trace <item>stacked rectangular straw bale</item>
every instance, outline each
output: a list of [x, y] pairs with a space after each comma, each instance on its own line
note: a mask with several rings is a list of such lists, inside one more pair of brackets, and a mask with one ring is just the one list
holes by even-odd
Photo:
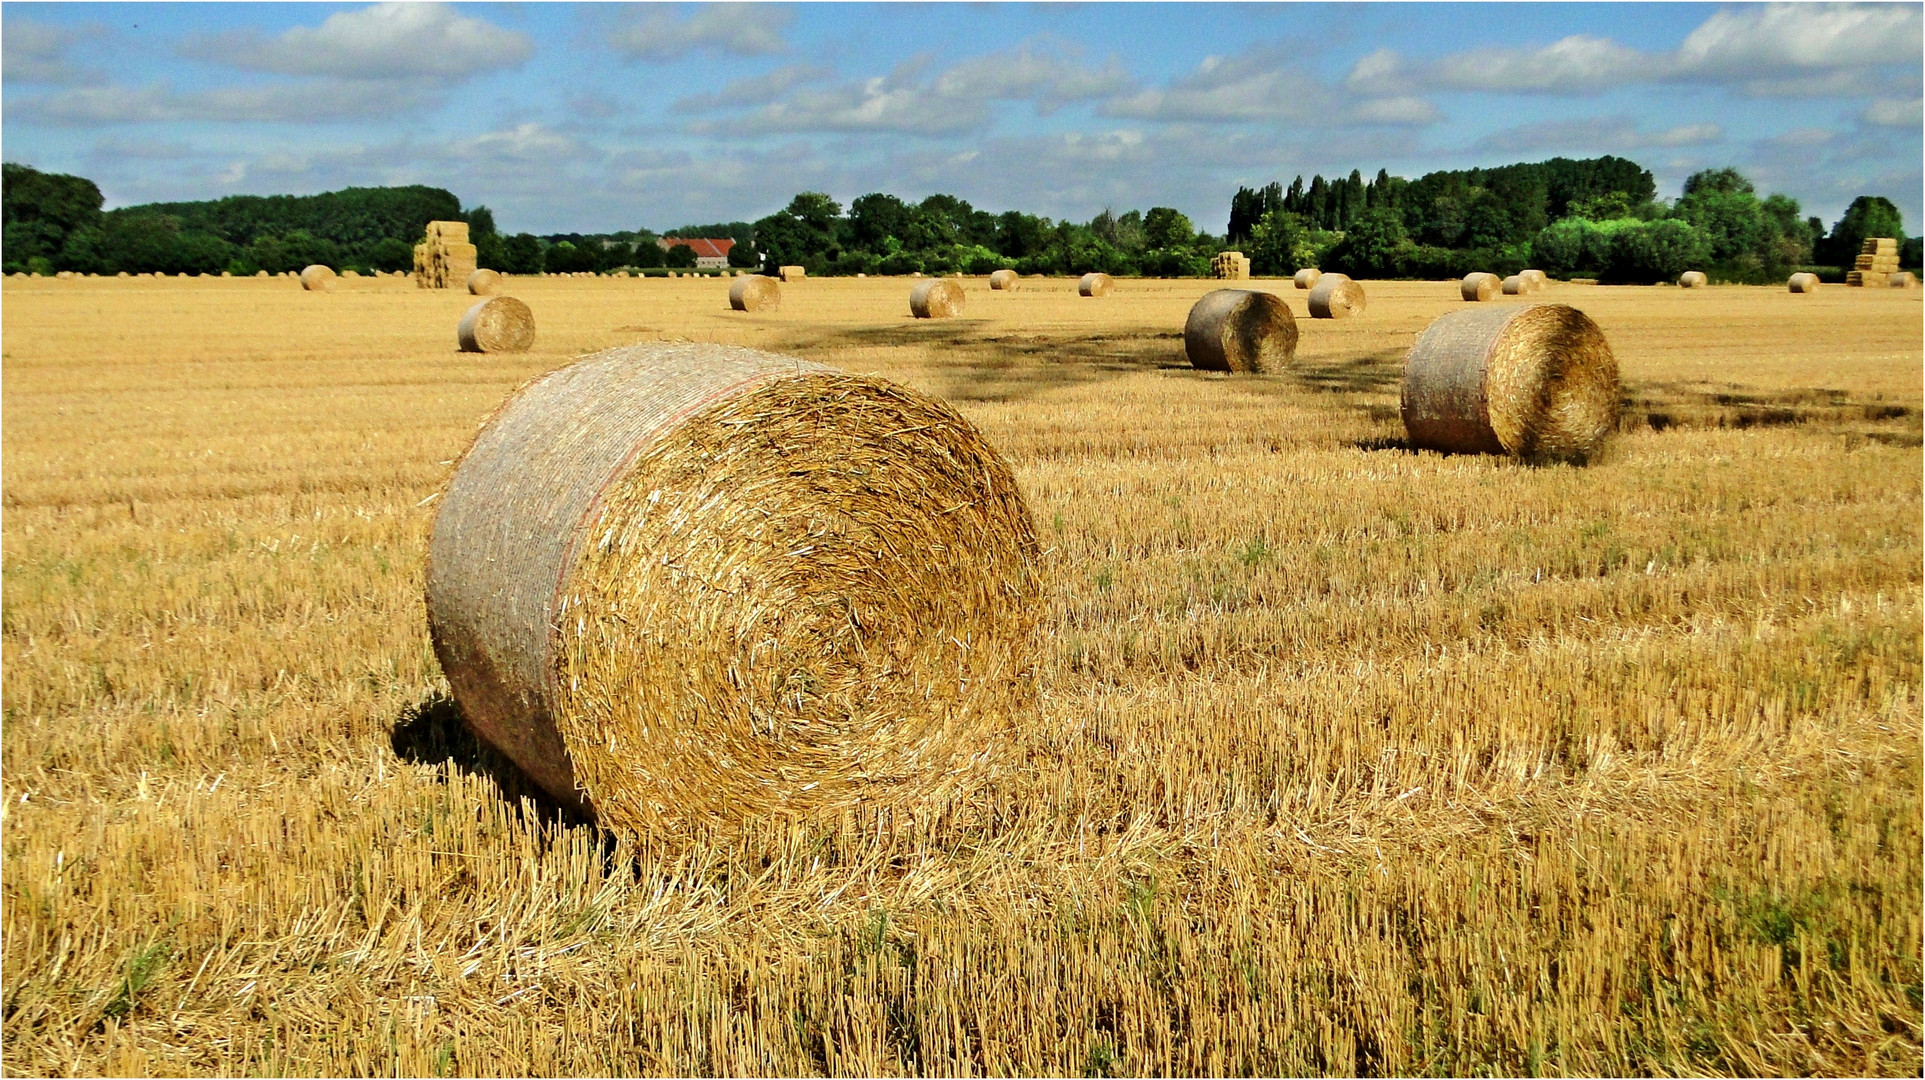
[[1898, 244], [1896, 238], [1867, 238], [1852, 270], [1846, 276], [1846, 285], [1866, 287], [1884, 287], [1889, 285], [1891, 275], [1899, 269]]
[[429, 221], [426, 226], [424, 242], [414, 247], [414, 278], [419, 288], [465, 288], [468, 276], [477, 268], [477, 248], [469, 242], [468, 223], [459, 221]]
[[1250, 276], [1251, 260], [1239, 251], [1224, 251], [1215, 256], [1212, 263], [1212, 273], [1214, 278], [1221, 280], [1247, 280]]

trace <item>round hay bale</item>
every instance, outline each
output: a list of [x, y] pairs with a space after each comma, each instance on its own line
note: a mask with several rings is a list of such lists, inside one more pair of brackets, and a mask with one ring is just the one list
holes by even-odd
[[1527, 295], [1531, 290], [1529, 282], [1519, 275], [1513, 275], [1502, 279], [1501, 290], [1504, 295]]
[[1315, 268], [1300, 268], [1293, 277], [1293, 281], [1296, 288], [1302, 290], [1309, 290], [1314, 288], [1323, 275], [1321, 271]]
[[495, 296], [473, 305], [462, 317], [457, 333], [460, 350], [466, 352], [492, 353], [525, 351], [531, 347], [535, 336], [535, 325], [532, 312], [524, 302], [510, 296]]
[[1196, 369], [1242, 373], [1270, 373], [1279, 371], [1293, 363], [1299, 336], [1295, 318], [1286, 302], [1274, 294], [1255, 290], [1219, 289], [1203, 295], [1190, 310], [1184, 330], [1185, 351], [1191, 363]]
[[57, 280], [74, 280], [77, 276], [75, 272], [68, 270], [58, 271], [55, 276]]
[[1366, 297], [1361, 286], [1343, 274], [1321, 274], [1308, 298], [1308, 307], [1313, 318], [1326, 319], [1339, 319], [1362, 313], [1366, 306]]
[[484, 268], [479, 268], [470, 273], [466, 280], [466, 286], [471, 295], [485, 296], [498, 294], [503, 284], [502, 275], [495, 270]]
[[962, 785], [1031, 704], [1034, 618], [1041, 601], [1037, 535], [1008, 464], [951, 406], [904, 387], [785, 356], [721, 345], [654, 343], [600, 352], [529, 383], [493, 414], [455, 471], [440, 503], [428, 554], [426, 600], [433, 646], [468, 723], [555, 797], [614, 829], [633, 832], [845, 811], [854, 806], [912, 806]]
[[966, 299], [963, 289], [956, 281], [946, 278], [932, 278], [917, 284], [912, 290], [909, 300], [910, 309], [915, 318], [949, 318], [961, 315]]
[[1473, 272], [1465, 276], [1462, 280], [1460, 288], [1462, 299], [1468, 302], [1483, 302], [1493, 299], [1502, 290], [1502, 284], [1495, 274], [1484, 272]]
[[1107, 295], [1113, 287], [1113, 279], [1109, 274], [1098, 272], [1092, 272], [1082, 276], [1078, 284], [1079, 295], [1086, 297], [1099, 297]]
[[1520, 271], [1518, 276], [1524, 280], [1529, 286], [1529, 292], [1534, 293], [1541, 291], [1549, 286], [1550, 280], [1543, 271], [1534, 269], [1526, 269]]
[[1794, 273], [1788, 280], [1789, 291], [1793, 293], [1812, 293], [1820, 286], [1820, 281], [1816, 274], [1810, 273]]
[[116, 277], [120, 279], [127, 279], [131, 276], [128, 272], [123, 270], [117, 273]]
[[778, 310], [780, 303], [780, 285], [775, 279], [761, 275], [737, 277], [732, 283], [729, 292], [730, 305], [733, 310], [749, 312]]
[[1910, 272], [1901, 271], [1891, 275], [1888, 283], [1889, 287], [1904, 289], [1918, 288], [1920, 284], [1917, 276]]
[[331, 268], [320, 264], [306, 266], [299, 274], [299, 279], [305, 291], [332, 291], [337, 274]]
[[1019, 275], [1012, 269], [1000, 269], [991, 273], [989, 277], [990, 289], [998, 291], [1016, 291], [1019, 287]]
[[1460, 310], [1435, 319], [1418, 337], [1407, 358], [1401, 398], [1402, 415], [1412, 447], [1450, 452], [1502, 453], [1533, 461], [1585, 461], [1594, 457], [1618, 423], [1618, 367], [1608, 342], [1593, 320], [1566, 304], [1536, 304]]
[[1677, 283], [1680, 288], [1694, 288], [1703, 287], [1708, 284], [1708, 278], [1704, 273], [1697, 271], [1686, 271], [1680, 275]]

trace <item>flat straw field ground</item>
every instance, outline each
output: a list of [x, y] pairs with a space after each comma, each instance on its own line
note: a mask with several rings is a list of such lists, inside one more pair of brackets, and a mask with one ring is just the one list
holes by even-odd
[[[1624, 369], [1624, 430], [1604, 462], [1582, 469], [1407, 452], [1395, 406], [1402, 353], [1430, 318], [1461, 306], [1454, 283], [1373, 283], [1361, 318], [1303, 324], [1298, 368], [1271, 378], [1197, 374], [1181, 360], [1181, 321], [1207, 282], [1121, 282], [1109, 298], [1080, 299], [1063, 279], [1000, 295], [971, 279], [963, 319], [913, 323], [903, 278], [788, 285], [779, 314], [729, 313], [722, 281], [513, 280], [541, 327], [530, 355], [460, 356], [453, 327], [470, 298], [366, 279], [308, 295], [286, 280], [7, 281], [4, 293], [4, 1068], [11, 1073], [1889, 1073], [1921, 1071], [1921, 299], [1899, 290], [1553, 287], [1610, 335]], [[1048, 549], [1039, 710], [982, 791], [915, 816], [756, 829], [746, 836], [611, 839], [524, 800], [517, 777], [463, 735], [425, 635], [422, 560], [436, 493], [481, 417], [520, 381], [593, 349], [663, 337], [747, 343], [902, 380], [955, 401], [1017, 467]]]

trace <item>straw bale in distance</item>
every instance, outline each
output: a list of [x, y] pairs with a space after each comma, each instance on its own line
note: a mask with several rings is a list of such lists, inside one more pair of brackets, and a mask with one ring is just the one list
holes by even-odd
[[466, 281], [466, 286], [471, 295], [493, 295], [499, 292], [503, 283], [502, 276], [496, 271], [484, 268], [476, 270], [469, 274]]
[[1530, 293], [1535, 293], [1543, 290], [1549, 286], [1550, 282], [1548, 277], [1543, 271], [1535, 269], [1526, 269], [1520, 271], [1518, 276], [1528, 284]]
[[1529, 282], [1520, 275], [1512, 275], [1503, 279], [1501, 283], [1501, 289], [1504, 295], [1510, 296], [1515, 295], [1526, 295], [1532, 291]]
[[1819, 278], [1814, 273], [1802, 272], [1793, 274], [1788, 280], [1789, 291], [1793, 293], [1807, 293], [1814, 292], [1820, 284]]
[[1279, 371], [1293, 363], [1299, 335], [1294, 315], [1283, 299], [1267, 292], [1237, 289], [1218, 289], [1204, 295], [1193, 305], [1186, 321], [1184, 336], [1187, 357], [1196, 369], [1242, 373], [1269, 373]]
[[1225, 251], [1217, 254], [1212, 261], [1212, 276], [1220, 280], [1247, 280], [1250, 276], [1250, 260], [1240, 251]]
[[495, 296], [476, 303], [463, 316], [458, 326], [457, 336], [461, 351], [486, 353], [521, 352], [531, 347], [535, 336], [535, 325], [532, 312], [524, 302], [510, 296]]
[[1086, 297], [1100, 297], [1108, 294], [1113, 286], [1113, 280], [1111, 276], [1105, 273], [1098, 272], [1086, 273], [1079, 281], [1078, 288], [1079, 295]]
[[1400, 406], [1412, 447], [1447, 451], [1506, 454], [1533, 461], [1587, 461], [1595, 456], [1617, 425], [1619, 368], [1601, 329], [1584, 313], [1562, 303], [1461, 309], [1436, 319], [1418, 337], [1407, 358]]
[[989, 277], [989, 283], [992, 290], [1001, 291], [1014, 291], [1019, 288], [1019, 277], [1015, 270], [1006, 268], [993, 271]]
[[764, 275], [753, 275], [735, 278], [729, 290], [730, 307], [734, 310], [747, 312], [770, 311], [778, 310], [780, 303], [780, 286], [774, 279]]
[[1709, 278], [1701, 271], [1687, 271], [1681, 274], [1677, 284], [1682, 288], [1697, 288], [1706, 286]]
[[911, 311], [915, 318], [950, 318], [961, 314], [965, 304], [965, 294], [960, 285], [950, 278], [932, 278], [917, 284], [912, 290], [909, 301]]
[[1463, 278], [1460, 287], [1461, 297], [1468, 302], [1481, 302], [1490, 300], [1500, 293], [1502, 284], [1496, 275], [1485, 272], [1472, 272]]
[[1293, 281], [1297, 289], [1306, 290], [1314, 288], [1321, 276], [1321, 271], [1315, 268], [1300, 268], [1293, 277]]
[[1313, 318], [1324, 319], [1341, 319], [1360, 313], [1366, 308], [1366, 297], [1361, 286], [1343, 274], [1322, 274], [1308, 296], [1308, 307]]
[[786, 265], [780, 267], [779, 274], [781, 281], [786, 283], [806, 279], [806, 268], [799, 265]]
[[1888, 283], [1888, 287], [1905, 289], [1918, 288], [1920, 283], [1918, 277], [1910, 272], [1899, 272], [1892, 275]]
[[1031, 705], [1033, 626], [1041, 595], [1034, 524], [1008, 464], [949, 405], [898, 385], [788, 357], [728, 346], [660, 343], [607, 350], [537, 379], [511, 397], [481, 431], [449, 482], [433, 530], [427, 568], [427, 610], [435, 650], [469, 724], [558, 799], [591, 812], [605, 826], [626, 832], [840, 812], [852, 806], [911, 806], [967, 783]]
[[334, 271], [325, 265], [315, 264], [306, 267], [299, 273], [299, 280], [306, 291], [329, 291], [333, 289], [336, 276]]

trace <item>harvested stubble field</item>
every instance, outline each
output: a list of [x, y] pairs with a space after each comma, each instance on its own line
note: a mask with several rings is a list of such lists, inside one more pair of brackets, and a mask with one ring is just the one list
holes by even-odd
[[[1461, 306], [1458, 283], [1370, 283], [1368, 312], [1341, 324], [1304, 319], [1303, 295], [1271, 281], [1303, 321], [1298, 366], [1283, 375], [1230, 377], [1190, 371], [1180, 353], [1184, 313], [1210, 282], [1125, 282], [1099, 300], [1058, 279], [1001, 294], [972, 279], [961, 319], [912, 321], [906, 279], [787, 284], [778, 313], [729, 312], [726, 281], [511, 280], [540, 327], [530, 354], [458, 355], [453, 327], [472, 297], [368, 278], [307, 295], [292, 280], [7, 281], [4, 294], [4, 1067], [11, 1073], [1893, 1073], [1921, 1070], [1921, 303], [1904, 291], [1552, 287], [1610, 335], [1624, 372], [1624, 430], [1603, 462], [1583, 469], [1406, 452], [1396, 405], [1401, 356], [1429, 318]], [[619, 841], [534, 804], [516, 776], [462, 733], [423, 625], [423, 555], [437, 491], [481, 418], [522, 380], [593, 349], [667, 336], [769, 347], [909, 383], [954, 401], [1014, 463], [1047, 546], [1039, 711], [983, 789], [921, 815]]]

